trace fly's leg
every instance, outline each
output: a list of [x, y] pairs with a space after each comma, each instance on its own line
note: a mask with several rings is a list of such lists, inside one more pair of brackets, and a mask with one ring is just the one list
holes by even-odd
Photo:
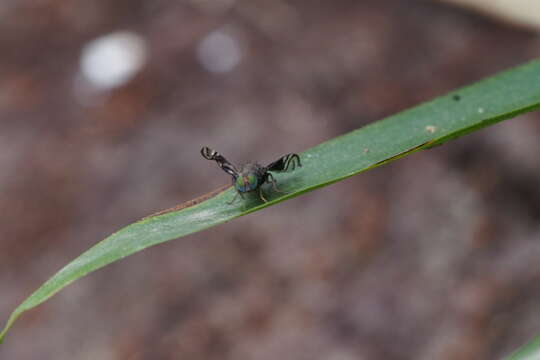
[[272, 188], [277, 192], [283, 193], [285, 191], [281, 191], [280, 189], [278, 189], [276, 180], [275, 179], [271, 173], [267, 173], [266, 178], [266, 180], [272, 184]]
[[263, 196], [263, 192], [261, 187], [259, 187], [259, 195], [262, 200], [266, 203], [267, 201], [267, 199]]
[[243, 195], [241, 195], [243, 194], [237, 191], [235, 195], [231, 201], [227, 202], [228, 206], [229, 205], [233, 204], [238, 196], [239, 194], [241, 198], [244, 199]]
[[226, 203], [229, 205], [230, 205], [235, 202], [236, 199], [238, 195], [238, 193], [236, 193], [232, 200]]

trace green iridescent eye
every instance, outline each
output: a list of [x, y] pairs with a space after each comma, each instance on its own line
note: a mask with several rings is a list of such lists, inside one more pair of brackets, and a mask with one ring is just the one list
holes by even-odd
[[235, 184], [235, 188], [240, 191], [242, 191], [239, 189], [242, 189], [244, 185], [244, 180], [242, 176], [238, 176], [236, 179]]
[[258, 185], [258, 180], [255, 174], [250, 173], [250, 174], [243, 176], [238, 176], [236, 179], [235, 184], [235, 188], [240, 192], [248, 192], [257, 189]]

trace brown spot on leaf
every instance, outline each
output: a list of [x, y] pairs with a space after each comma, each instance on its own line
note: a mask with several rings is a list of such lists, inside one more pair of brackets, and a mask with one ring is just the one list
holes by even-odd
[[209, 199], [213, 197], [226, 190], [231, 185], [225, 185], [221, 187], [208, 193], [191, 200], [185, 202], [174, 207], [166, 209], [160, 211], [147, 216], [140, 220], [145, 220], [150, 218], [168, 213], [182, 210], [186, 208], [191, 207]]

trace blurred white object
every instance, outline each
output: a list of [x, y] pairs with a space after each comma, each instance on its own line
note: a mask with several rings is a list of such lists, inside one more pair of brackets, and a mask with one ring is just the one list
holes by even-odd
[[526, 26], [540, 30], [540, 0], [441, 0], [449, 3], [453, 3], [477, 10], [503, 19], [513, 23]]
[[208, 71], [214, 73], [223, 73], [231, 71], [237, 66], [240, 61], [242, 56], [240, 47], [238, 40], [220, 30], [215, 31], [210, 33], [201, 40], [197, 48], [197, 57], [204, 68]]
[[80, 71], [84, 79], [88, 81], [97, 90], [109, 90], [120, 86], [126, 83], [136, 75], [146, 63], [147, 55], [147, 47], [145, 41], [138, 35], [134, 33], [126, 31], [119, 31], [105, 35], [93, 40], [84, 46], [81, 54], [80, 63]]

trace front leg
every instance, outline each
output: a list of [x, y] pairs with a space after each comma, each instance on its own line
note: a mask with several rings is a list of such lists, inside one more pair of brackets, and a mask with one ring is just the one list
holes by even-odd
[[[236, 190], [236, 194], [235, 195], [231, 201], [227, 202], [228, 205], [231, 205], [235, 201], [239, 194], [243, 201], [244, 197], [243, 194], [237, 190], [235, 189]], [[233, 179], [233, 189], [234, 187], [234, 183], [235, 185], [234, 177]]]
[[226, 203], [229, 205], [233, 204], [240, 193], [238, 192], [236, 192], [236, 193], [232, 200]]

